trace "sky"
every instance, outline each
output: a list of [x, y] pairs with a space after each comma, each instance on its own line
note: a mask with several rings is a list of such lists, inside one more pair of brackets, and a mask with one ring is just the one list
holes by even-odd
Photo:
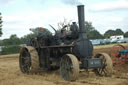
[[111, 29], [114, 30], [118, 28], [122, 29], [124, 32], [128, 31], [128, 0], [0, 0], [0, 11], [2, 14], [3, 25], [2, 30], [3, 34], [0, 38], [1, 39], [9, 38], [11, 36], [9, 35], [15, 34], [19, 37], [21, 37], [31, 32], [29, 29], [32, 28], [39, 27], [43, 27], [48, 29], [52, 32], [54, 32], [50, 26], [48, 25], [50, 24], [56, 28], [57, 30], [58, 28], [58, 27], [57, 23], [63, 21], [64, 19], [64, 18], [68, 20], [66, 21], [74, 21], [78, 22], [77, 11], [77, 5], [85, 5], [85, 20], [91, 22], [92, 22], [92, 24], [95, 28], [97, 30], [102, 34], [104, 34], [107, 30]]

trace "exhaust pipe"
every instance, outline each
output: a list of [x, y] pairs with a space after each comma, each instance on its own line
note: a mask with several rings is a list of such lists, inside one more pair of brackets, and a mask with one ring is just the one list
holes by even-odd
[[78, 15], [79, 29], [79, 33], [80, 31], [79, 35], [80, 39], [82, 36], [82, 38], [87, 39], [85, 26], [85, 22], [84, 11], [84, 5], [78, 5], [77, 7], [78, 11]]

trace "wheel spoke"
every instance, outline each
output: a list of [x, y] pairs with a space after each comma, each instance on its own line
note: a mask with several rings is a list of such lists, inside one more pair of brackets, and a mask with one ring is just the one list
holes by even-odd
[[[112, 61], [109, 55], [105, 53], [100, 53], [102, 54], [97, 54], [96, 58], [97, 56], [97, 58], [101, 58], [102, 60], [103, 67], [101, 68], [96, 69], [96, 73], [97, 73], [102, 76], [106, 76], [111, 74], [113, 69], [112, 68], [113, 64], [112, 66]], [[108, 70], [111, 70], [109, 73]]]
[[[70, 55], [66, 54], [68, 55], [64, 55], [61, 60], [60, 69], [61, 74], [64, 79], [67, 80], [76, 80], [78, 76], [79, 70], [79, 64], [76, 57], [74, 55], [68, 54]], [[75, 67], [75, 69], [73, 65], [77, 66]], [[75, 63], [74, 64], [74, 62], [75, 62]], [[74, 77], [74, 75], [75, 75], [75, 76]]]
[[105, 75], [107, 75], [107, 69], [106, 68], [102, 71], [104, 71]]
[[102, 74], [102, 69], [100, 67], [99, 72], [99, 74], [103, 75]]

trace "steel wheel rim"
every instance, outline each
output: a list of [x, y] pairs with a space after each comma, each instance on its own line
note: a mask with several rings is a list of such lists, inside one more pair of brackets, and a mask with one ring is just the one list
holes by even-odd
[[100, 75], [101, 76], [111, 76], [111, 75], [113, 72], [113, 67], [112, 60], [108, 54], [104, 53], [100, 53], [95, 56], [97, 58], [101, 58], [102, 60], [103, 66], [104, 67], [95, 69], [96, 74]]
[[62, 67], [60, 69], [62, 77], [66, 80], [70, 80], [72, 72], [72, 64], [71, 59], [67, 56], [66, 55], [62, 57], [64, 58], [61, 59], [60, 67]]
[[23, 49], [21, 54], [20, 57], [20, 67], [22, 72], [25, 73], [29, 73], [29, 72], [31, 68], [31, 58], [30, 54], [27, 49]]

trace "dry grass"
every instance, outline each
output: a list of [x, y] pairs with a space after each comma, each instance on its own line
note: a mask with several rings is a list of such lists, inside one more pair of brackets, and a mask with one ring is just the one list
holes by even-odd
[[[101, 49], [106, 48], [110, 48], [115, 45], [118, 45], [116, 44], [110, 44], [106, 45], [102, 45], [94, 46], [94, 49], [98, 49], [103, 48]], [[126, 46], [128, 46], [128, 43], [121, 43], [121, 45]]]
[[[64, 81], [61, 77], [59, 73], [59, 71], [49, 72], [43, 72], [40, 74], [34, 75], [30, 74], [32, 75], [27, 75], [20, 72], [19, 67], [18, 58], [18, 54], [12, 54], [14, 55], [10, 55], [0, 56], [0, 85], [121, 85], [125, 84], [124, 85], [128, 84], [127, 82], [128, 78], [124, 79], [123, 78], [119, 78], [115, 77], [117, 75], [115, 74], [111, 77], [102, 77], [96, 76], [93, 72], [89, 72], [89, 74], [86, 72], [81, 72], [78, 80], [74, 82], [72, 82]], [[102, 48], [101, 47], [98, 46], [98, 48]], [[127, 75], [128, 73], [128, 72], [126, 73]], [[97, 51], [96, 49], [95, 52]], [[100, 49], [102, 50], [104, 49]], [[128, 69], [128, 66], [127, 67]]]

